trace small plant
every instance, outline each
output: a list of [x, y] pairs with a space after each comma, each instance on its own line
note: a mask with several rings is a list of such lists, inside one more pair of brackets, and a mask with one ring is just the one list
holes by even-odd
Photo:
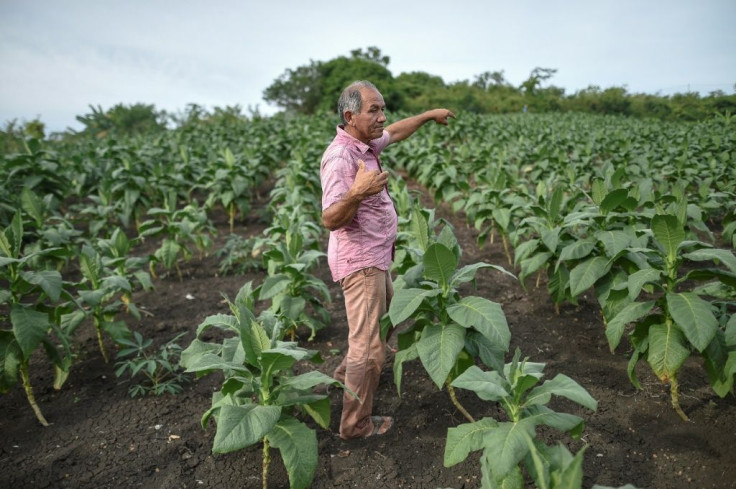
[[[315, 432], [296, 417], [298, 409], [311, 416], [323, 429], [329, 427], [330, 407], [329, 398], [323, 394], [315, 394], [312, 389], [319, 385], [344, 385], [317, 370], [296, 375], [293, 368], [297, 361], [321, 362], [320, 353], [299, 347], [296, 343], [281, 341], [285, 327], [271, 311], [266, 311], [257, 318], [253, 315], [253, 287], [249, 281], [242, 287], [233, 303], [228, 300], [232, 315], [219, 314], [207, 317], [197, 330], [197, 337], [182, 354], [182, 364], [187, 370], [200, 376], [215, 372], [223, 372], [224, 380], [221, 390], [213, 394], [212, 407], [202, 416], [202, 427], [206, 426], [211, 417], [217, 421], [217, 427], [212, 449], [214, 453], [230, 453], [262, 442], [263, 463], [262, 480], [264, 489], [268, 488], [268, 472], [271, 461], [270, 446], [279, 449], [287, 471], [291, 488], [302, 489], [310, 486], [317, 464], [318, 446]], [[220, 343], [205, 342], [198, 338], [209, 328], [216, 328], [231, 334]]]
[[145, 378], [142, 382], [132, 385], [129, 389], [130, 397], [144, 396], [148, 394], [161, 395], [166, 393], [177, 394], [183, 391], [182, 385], [190, 380], [181, 372], [178, 362], [181, 352], [181, 347], [176, 343], [184, 334], [184, 332], [163, 345], [157, 350], [152, 347], [153, 341], [149, 339], [144, 339], [140, 333], [134, 332], [131, 339], [121, 338], [117, 340], [118, 344], [123, 347], [117, 354], [118, 360], [116, 374], [118, 378], [128, 373], [131, 379], [138, 377]]
[[490, 417], [448, 429], [444, 460], [444, 466], [449, 467], [465, 460], [471, 451], [482, 450], [481, 463], [482, 487], [495, 488], [522, 489], [524, 485], [522, 470], [519, 464], [523, 461], [528, 472], [534, 480], [537, 487], [547, 489], [581, 487], [583, 448], [574, 457], [562, 444], [551, 448], [536, 437], [536, 426], [544, 425], [570, 434], [575, 438], [580, 437], [583, 427], [583, 420], [576, 415], [556, 412], [547, 406], [553, 395], [564, 397], [593, 411], [597, 410], [597, 403], [584, 388], [565, 375], [560, 374], [538, 386], [543, 374], [544, 364], [520, 361], [521, 352], [517, 349], [511, 363], [506, 364], [502, 370], [487, 372], [475, 366], [470, 367], [452, 382], [453, 386], [474, 391], [481, 399], [498, 403], [506, 413], [508, 421], [498, 421]]
[[162, 236], [163, 239], [160, 246], [151, 257], [149, 268], [152, 276], [156, 277], [156, 263], [162, 264], [167, 271], [175, 267], [179, 280], [183, 279], [179, 264], [192, 258], [194, 252], [187, 246], [192, 244], [203, 254], [212, 247], [211, 235], [215, 232], [204, 210], [194, 201], [181, 209], [177, 209], [177, 195], [174, 190], [167, 194], [163, 208], [153, 208], [148, 210], [148, 215], [153, 217], [140, 225], [140, 237]]

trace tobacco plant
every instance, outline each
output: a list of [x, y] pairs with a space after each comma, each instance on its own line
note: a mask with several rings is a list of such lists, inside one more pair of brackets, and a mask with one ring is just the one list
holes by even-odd
[[[206, 427], [209, 419], [214, 418], [217, 426], [212, 449], [214, 453], [230, 453], [262, 442], [263, 463], [262, 480], [264, 489], [268, 488], [268, 473], [271, 460], [271, 446], [280, 451], [292, 488], [301, 489], [310, 486], [317, 464], [318, 446], [315, 432], [297, 417], [298, 411], [306, 412], [320, 427], [329, 427], [330, 403], [326, 394], [314, 394], [313, 389], [320, 385], [338, 385], [344, 387], [341, 383], [316, 370], [296, 375], [294, 366], [298, 362], [321, 362], [320, 353], [299, 347], [296, 343], [281, 341], [286, 327], [268, 310], [256, 318], [253, 312], [254, 291], [249, 281], [240, 290], [234, 302], [227, 301], [232, 314], [208, 316], [198, 327], [195, 340], [182, 352], [180, 364], [198, 376], [220, 371], [224, 377], [222, 388], [213, 394], [211, 408], [202, 416], [202, 426]], [[215, 328], [222, 331], [226, 336], [221, 343], [207, 342], [201, 339], [205, 331]]]
[[46, 254], [54, 253], [54, 248], [26, 254], [22, 251], [24, 228], [20, 212], [16, 212], [9, 226], [0, 233], [0, 282], [7, 284], [7, 289], [0, 290], [0, 306], [6, 307], [10, 314], [2, 322], [10, 325], [11, 329], [0, 329], [0, 392], [4, 393], [14, 386], [20, 376], [28, 401], [42, 426], [49, 426], [35, 400], [29, 372], [29, 361], [36, 349], [41, 345], [54, 368], [54, 388], [60, 389], [68, 377], [72, 361], [71, 335], [82, 319], [80, 315], [75, 313], [76, 308], [68, 302], [60, 302], [63, 297], [70, 298], [60, 273], [56, 270], [36, 269], [32, 266], [33, 260]]
[[562, 444], [553, 447], [545, 445], [537, 436], [537, 426], [547, 426], [579, 439], [584, 424], [582, 419], [576, 415], [554, 411], [548, 405], [553, 395], [566, 398], [593, 411], [597, 410], [597, 403], [584, 388], [562, 373], [538, 386], [543, 376], [544, 364], [520, 360], [521, 354], [517, 348], [512, 361], [497, 371], [484, 371], [476, 366], [471, 366], [451, 382], [454, 387], [473, 391], [483, 400], [498, 403], [505, 413], [508, 420], [500, 421], [490, 417], [448, 429], [443, 465], [450, 467], [466, 459], [471, 451], [483, 450], [480, 460], [483, 488], [497, 488], [520, 489], [525, 487], [521, 466], [522, 462], [539, 489], [580, 488], [582, 484], [582, 460], [585, 449], [580, 450], [574, 457]]
[[[635, 323], [628, 337], [634, 349], [629, 363], [629, 374], [632, 384], [641, 388], [633, 367], [641, 360], [646, 360], [659, 379], [670, 385], [672, 406], [683, 420], [688, 419], [679, 404], [679, 390], [678, 371], [688, 357], [695, 353], [702, 355], [706, 360], [716, 392], [723, 396], [732, 389], [735, 370], [733, 362], [734, 335], [733, 303], [713, 298], [713, 285], [725, 290], [724, 297], [736, 297], [736, 256], [729, 250], [714, 248], [710, 245], [696, 240], [687, 240], [683, 222], [675, 216], [657, 214], [651, 220], [651, 244], [644, 248], [626, 248], [620, 252], [620, 260], [637, 266], [628, 271], [614, 276], [598, 289], [599, 299], [603, 303], [607, 321], [606, 334], [612, 351], [616, 349], [624, 333], [627, 324]], [[710, 281], [711, 288], [692, 289], [692, 281]], [[703, 262], [712, 264], [706, 267], [698, 265]], [[644, 295], [649, 290], [653, 295]]]
[[503, 268], [482, 262], [468, 265], [458, 269], [460, 250], [456, 240], [449, 227], [444, 227], [436, 242], [429, 245], [424, 252], [421, 264], [407, 271], [396, 285], [400, 287], [395, 292], [388, 313], [391, 324], [395, 327], [411, 318], [413, 323], [398, 336], [399, 351], [394, 359], [394, 375], [397, 388], [400, 394], [403, 363], [418, 358], [438, 388], [446, 388], [452, 401], [467, 419], [473, 419], [456, 398], [452, 384], [453, 380], [473, 363], [475, 356], [479, 356], [486, 364], [497, 367], [502, 363], [503, 353], [508, 350], [510, 335], [505, 316], [499, 304], [478, 296], [462, 296], [457, 288], [462, 284], [473, 281], [478, 270], [485, 268], [492, 268], [507, 273]]
[[163, 208], [152, 208], [147, 212], [152, 218], [142, 223], [140, 227], [140, 237], [162, 237], [162, 241], [159, 247], [150, 258], [150, 264], [149, 268], [152, 276], [156, 277], [156, 264], [161, 263], [167, 271], [175, 267], [179, 280], [183, 279], [179, 263], [191, 259], [193, 252], [189, 247], [192, 243], [199, 252], [204, 253], [212, 247], [212, 241], [210, 235], [214, 233], [214, 229], [204, 210], [194, 201], [180, 209], [177, 208], [177, 195], [175, 191], [171, 191], [167, 194]]

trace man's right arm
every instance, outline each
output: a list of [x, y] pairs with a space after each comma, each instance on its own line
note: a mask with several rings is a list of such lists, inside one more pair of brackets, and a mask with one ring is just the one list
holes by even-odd
[[362, 160], [358, 160], [358, 170], [354, 181], [349, 190], [345, 193], [341, 199], [333, 204], [322, 212], [322, 222], [325, 227], [331, 231], [335, 231], [351, 222], [355, 216], [363, 200], [370, 196], [381, 192], [386, 185], [388, 180], [388, 173], [375, 170], [365, 171], [365, 164]]

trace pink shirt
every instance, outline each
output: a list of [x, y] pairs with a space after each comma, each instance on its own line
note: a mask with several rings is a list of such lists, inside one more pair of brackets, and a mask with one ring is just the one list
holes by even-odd
[[[393, 247], [396, 238], [398, 219], [394, 205], [389, 196], [386, 188], [379, 193], [369, 197], [362, 202], [353, 220], [348, 224], [330, 233], [328, 248], [328, 260], [333, 280], [338, 281], [350, 274], [363, 268], [374, 267], [384, 270], [390, 270]], [[385, 129], [382, 136], [366, 144], [348, 134], [342, 126], [338, 126], [336, 136], [323, 155], [320, 172], [321, 183], [323, 192], [322, 203], [323, 211], [340, 200], [354, 182], [359, 159], [364, 161], [366, 170], [381, 170], [378, 156], [389, 143], [390, 134]]]

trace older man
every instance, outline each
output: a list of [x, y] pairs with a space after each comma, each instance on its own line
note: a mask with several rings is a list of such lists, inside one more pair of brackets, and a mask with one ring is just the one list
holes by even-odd
[[385, 358], [386, 343], [381, 339], [379, 320], [387, 312], [393, 292], [390, 270], [397, 231], [397, 214], [387, 191], [388, 173], [382, 170], [379, 155], [385, 147], [408, 137], [429, 120], [446, 126], [454, 113], [445, 109], [431, 110], [386, 126], [385, 105], [382, 95], [374, 85], [367, 81], [356, 81], [344, 90], [338, 102], [338, 110], [343, 123], [337, 127], [337, 135], [323, 154], [320, 173], [323, 193], [322, 202], [322, 222], [330, 231], [328, 260], [333, 280], [339, 281], [343, 290], [348, 323], [348, 351], [334, 376], [359, 396], [360, 401], [346, 392], [343, 396], [343, 407], [339, 434], [343, 439], [360, 438], [386, 433], [394, 423], [390, 416], [372, 416], [373, 400]]

